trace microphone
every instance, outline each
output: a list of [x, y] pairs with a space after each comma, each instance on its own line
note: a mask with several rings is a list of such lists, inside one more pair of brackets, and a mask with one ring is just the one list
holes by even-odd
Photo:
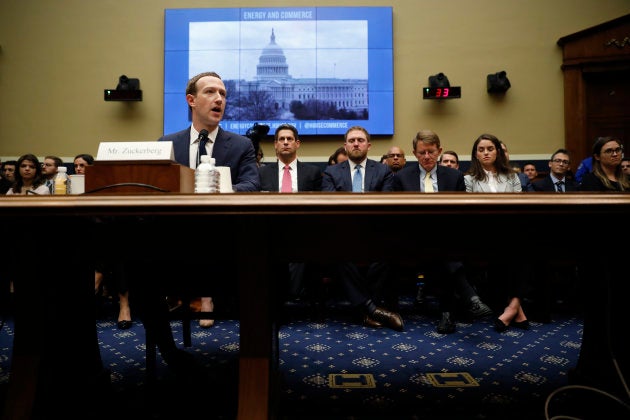
[[[198, 166], [200, 162], [200, 158], [201, 154], [200, 152], [202, 147], [206, 148], [205, 147], [206, 141], [207, 143], [209, 133], [207, 129], [202, 129], [199, 133], [197, 140], [198, 140], [198, 147], [196, 159], [196, 166]], [[204, 153], [205, 155], [205, 149], [204, 151], [203, 155]]]

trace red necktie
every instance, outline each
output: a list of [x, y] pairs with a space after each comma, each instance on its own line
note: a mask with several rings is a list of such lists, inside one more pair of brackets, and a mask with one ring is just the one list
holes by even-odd
[[286, 193], [291, 193], [292, 191], [292, 181], [290, 169], [290, 166], [286, 165], [284, 167], [284, 171], [283, 175], [281, 192]]

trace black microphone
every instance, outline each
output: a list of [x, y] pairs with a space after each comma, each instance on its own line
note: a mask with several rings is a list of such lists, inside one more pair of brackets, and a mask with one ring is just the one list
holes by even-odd
[[[205, 145], [208, 139], [208, 134], [209, 134], [208, 130], [204, 129], [203, 129], [199, 132], [198, 139], [198, 147], [196, 161], [196, 165], [198, 166], [200, 162], [200, 157], [201, 153], [200, 152], [203, 146], [205, 150]], [[204, 149], [204, 154], [206, 154]]]

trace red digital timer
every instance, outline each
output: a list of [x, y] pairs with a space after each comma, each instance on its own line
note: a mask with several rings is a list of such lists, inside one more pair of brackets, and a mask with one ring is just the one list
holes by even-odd
[[423, 88], [423, 99], [446, 99], [461, 98], [461, 87], [457, 86], [450, 87], [441, 87], [437, 88], [427, 87]]

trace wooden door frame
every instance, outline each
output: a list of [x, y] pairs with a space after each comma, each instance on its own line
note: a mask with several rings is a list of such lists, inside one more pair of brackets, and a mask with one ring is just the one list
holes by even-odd
[[571, 153], [572, 159], [576, 164], [591, 154], [591, 147], [594, 139], [588, 138], [587, 101], [587, 88], [584, 74], [589, 73], [606, 73], [616, 71], [630, 71], [630, 14], [618, 18], [584, 30], [560, 38], [557, 43], [563, 50], [563, 63], [561, 67], [564, 77], [565, 148]]

